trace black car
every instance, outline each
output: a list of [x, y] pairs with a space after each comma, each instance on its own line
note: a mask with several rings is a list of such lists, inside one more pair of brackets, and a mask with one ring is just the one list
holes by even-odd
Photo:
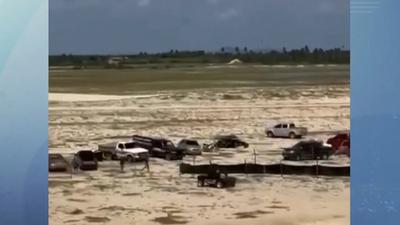
[[198, 184], [198, 187], [208, 186], [212, 187], [223, 188], [230, 187], [234, 187], [236, 183], [236, 178], [232, 177], [230, 177], [226, 174], [222, 174], [218, 172], [213, 172], [215, 173], [209, 173], [205, 175], [199, 175], [197, 179], [198, 181], [197, 186]]
[[96, 156], [96, 155], [93, 151], [89, 150], [81, 150], [75, 154], [72, 161], [72, 165], [74, 169], [87, 170], [97, 170], [98, 166], [98, 162]]
[[132, 139], [138, 146], [146, 149], [150, 151], [149, 152], [150, 156], [155, 157], [165, 158], [167, 160], [180, 160], [183, 158], [184, 154], [184, 149], [177, 148], [173, 143], [173, 142], [167, 139], [161, 138], [155, 138], [136, 135], [132, 135]]
[[282, 155], [283, 155], [284, 160], [294, 160], [298, 161], [303, 160], [313, 160], [320, 159], [327, 160], [334, 152], [334, 151], [331, 147], [325, 146], [324, 146], [322, 142], [314, 141], [301, 141], [289, 148], [284, 148]]
[[49, 171], [52, 172], [64, 172], [68, 170], [68, 163], [64, 157], [60, 154], [49, 154], [49, 161], [48, 159], [49, 167]]
[[246, 142], [241, 140], [235, 135], [222, 135], [220, 136], [216, 136], [215, 138], [215, 142], [214, 146], [218, 148], [233, 148], [242, 147], [246, 148], [250, 145]]

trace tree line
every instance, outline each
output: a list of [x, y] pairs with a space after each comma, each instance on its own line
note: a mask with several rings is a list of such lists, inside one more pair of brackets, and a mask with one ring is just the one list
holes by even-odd
[[183, 51], [175, 49], [166, 52], [154, 53], [140, 52], [135, 54], [119, 55], [74, 55], [70, 54], [52, 55], [49, 58], [49, 66], [73, 66], [77, 67], [84, 66], [110, 66], [112, 60], [116, 61], [118, 65], [151, 64], [200, 63], [226, 63], [234, 59], [238, 59], [245, 63], [264, 64], [350, 64], [350, 51], [339, 48], [327, 49], [317, 48], [311, 49], [307, 46], [302, 47], [304, 48], [287, 50], [284, 46], [281, 50], [252, 50], [245, 47], [222, 47], [219, 51], [209, 52], [203, 50], [191, 51]]

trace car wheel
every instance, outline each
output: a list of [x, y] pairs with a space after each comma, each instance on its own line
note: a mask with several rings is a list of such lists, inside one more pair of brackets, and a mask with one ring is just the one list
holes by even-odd
[[289, 135], [290, 139], [295, 139], [296, 137], [295, 133], [291, 132]]
[[221, 181], [218, 181], [216, 185], [217, 185], [217, 188], [223, 188], [223, 185]]
[[197, 186], [199, 187], [203, 187], [204, 185], [204, 181], [202, 180], [198, 180]]
[[329, 155], [326, 154], [321, 157], [325, 160], [328, 160], [329, 159]]
[[133, 157], [129, 155], [128, 157], [127, 155], [127, 161], [131, 163], [134, 161]]
[[273, 137], [274, 136], [272, 132], [270, 131], [268, 132], [267, 133], [268, 138], [269, 137]]
[[171, 154], [166, 154], [165, 159], [167, 160], [171, 160], [172, 156], [171, 158]]
[[296, 156], [296, 161], [301, 161], [301, 156], [299, 155]]

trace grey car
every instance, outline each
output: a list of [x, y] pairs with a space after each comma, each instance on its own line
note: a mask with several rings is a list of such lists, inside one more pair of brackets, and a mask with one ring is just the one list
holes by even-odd
[[64, 172], [68, 170], [68, 164], [65, 158], [60, 154], [49, 154], [49, 160], [48, 158], [49, 167], [49, 171], [52, 172]]
[[182, 149], [183, 149], [186, 155], [200, 155], [202, 154], [201, 149], [201, 147], [197, 141], [192, 139], [183, 139], [177, 143], [177, 148]]

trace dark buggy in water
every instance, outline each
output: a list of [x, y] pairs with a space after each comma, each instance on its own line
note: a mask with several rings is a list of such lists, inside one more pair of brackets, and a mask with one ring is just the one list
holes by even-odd
[[213, 187], [221, 188], [234, 187], [236, 183], [236, 178], [228, 176], [227, 173], [222, 173], [217, 169], [218, 170], [211, 171], [207, 174], [203, 175], [199, 175], [197, 179], [198, 184], [197, 182], [198, 187], [208, 186]]

